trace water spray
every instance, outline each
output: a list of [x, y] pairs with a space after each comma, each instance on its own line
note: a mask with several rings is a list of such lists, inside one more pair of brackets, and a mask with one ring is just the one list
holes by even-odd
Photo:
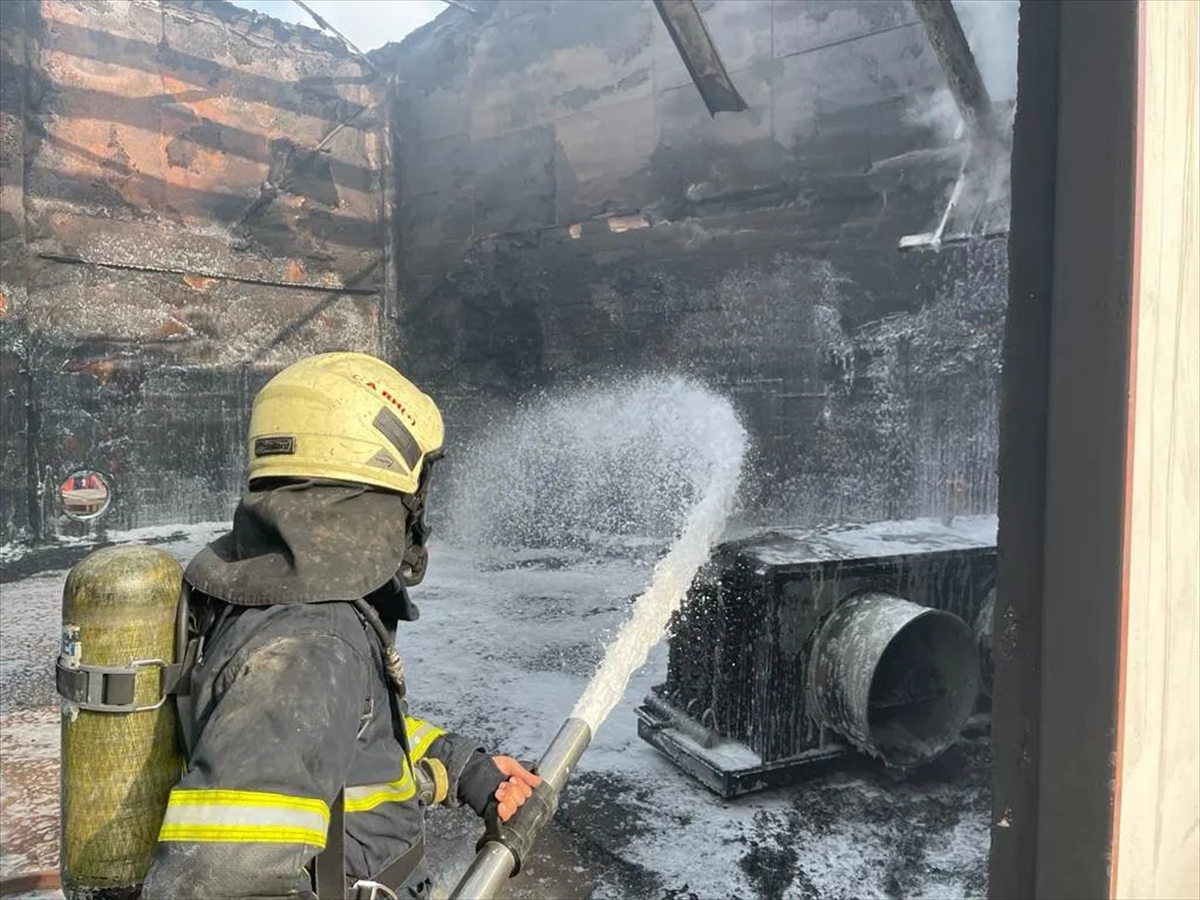
[[[554, 817], [561, 791], [600, 726], [623, 696], [631, 677], [645, 662], [722, 532], [735, 498], [745, 449], [745, 433], [728, 401], [684, 380], [649, 378], [601, 391], [592, 391], [534, 409], [487, 445], [500, 450], [500, 458], [476, 457], [461, 494], [470, 501], [465, 518], [477, 524], [527, 522], [542, 536], [556, 529], [603, 530], [606, 525], [618, 531], [637, 524], [646, 534], [670, 520], [675, 540], [669, 551], [656, 565], [649, 585], [636, 602], [582, 696], [539, 761], [536, 770], [544, 781], [508, 823], [490, 822], [475, 857], [451, 895], [456, 900], [486, 900], [495, 896], [508, 878], [518, 873], [540, 830]], [[510, 496], [496, 492], [506, 481], [495, 473], [525, 471], [529, 484], [509, 485]], [[602, 499], [620, 498], [615, 510], [602, 507]], [[512, 505], [480, 509], [479, 501]]]

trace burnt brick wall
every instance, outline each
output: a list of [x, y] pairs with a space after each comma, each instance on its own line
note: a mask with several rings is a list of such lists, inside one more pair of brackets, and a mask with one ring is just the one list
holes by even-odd
[[27, 421], [29, 396], [28, 373], [23, 364], [20, 330], [13, 327], [10, 315], [23, 304], [27, 291], [26, 246], [24, 223], [24, 156], [26, 95], [24, 78], [26, 3], [0, 3], [0, 540], [29, 528], [32, 501], [26, 489], [30, 466]]
[[[53, 493], [68, 471], [84, 465], [109, 474], [117, 497], [103, 527], [118, 528], [228, 517], [244, 474], [244, 423], [254, 390], [279, 367], [300, 356], [335, 348], [387, 353], [390, 330], [384, 206], [383, 85], [335, 39], [217, 2], [47, 0], [1, 3], [2, 151], [0, 369], [3, 379], [0, 540], [51, 538], [62, 525]], [[350, 123], [314, 152], [339, 123]]]

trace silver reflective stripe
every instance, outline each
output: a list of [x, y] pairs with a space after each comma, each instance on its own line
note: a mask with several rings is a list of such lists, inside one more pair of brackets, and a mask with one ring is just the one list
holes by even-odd
[[159, 836], [159, 841], [300, 843], [320, 848], [324, 848], [329, 819], [329, 807], [321, 800], [260, 792], [217, 790], [178, 790], [172, 791]]
[[404, 802], [414, 797], [416, 793], [415, 784], [405, 765], [405, 773], [398, 781], [352, 786], [345, 787], [345, 808], [347, 813], [368, 811], [386, 802]]
[[[445, 733], [442, 729], [417, 719], [409, 718], [406, 722], [409, 746], [414, 760], [421, 758], [435, 739]], [[416, 728], [412, 727], [414, 723], [418, 723]]]

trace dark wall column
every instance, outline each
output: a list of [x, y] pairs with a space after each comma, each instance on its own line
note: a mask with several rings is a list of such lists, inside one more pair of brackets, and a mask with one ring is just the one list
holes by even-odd
[[1022, 3], [1018, 111], [1013, 156], [1013, 204], [1001, 446], [1000, 547], [994, 740], [996, 763], [990, 892], [993, 897], [1104, 897], [1109, 889], [1118, 640], [1121, 604], [1136, 106], [1136, 3], [1049, 3]]

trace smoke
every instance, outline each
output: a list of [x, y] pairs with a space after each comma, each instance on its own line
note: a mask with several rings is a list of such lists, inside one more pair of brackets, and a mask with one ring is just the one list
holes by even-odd
[[[992, 103], [1001, 105], [1014, 101], [1016, 94], [1016, 72], [1019, 0], [953, 0], [953, 4]], [[914, 99], [907, 112], [908, 119], [915, 124], [931, 128], [943, 143], [948, 144], [961, 138], [962, 119], [949, 88], [942, 86], [931, 94]]]
[[1016, 76], [1019, 0], [952, 0], [986, 87], [993, 101], [997, 103], [1014, 100], [1016, 93]]

